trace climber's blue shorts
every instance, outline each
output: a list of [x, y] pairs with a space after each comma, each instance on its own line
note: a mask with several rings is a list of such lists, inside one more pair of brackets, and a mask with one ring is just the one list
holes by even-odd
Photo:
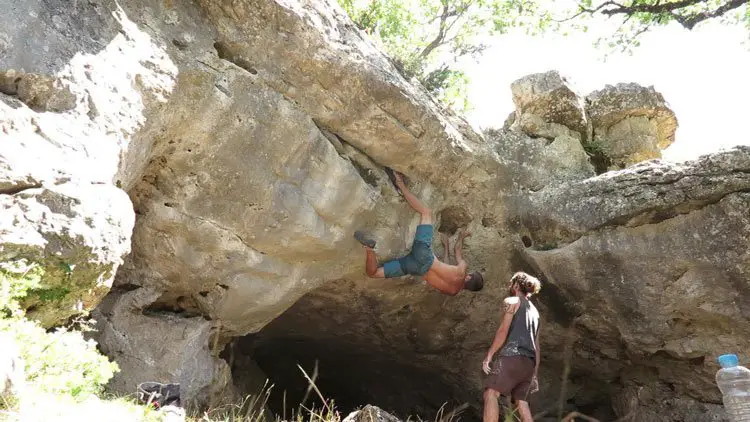
[[432, 265], [435, 258], [431, 246], [433, 238], [433, 226], [430, 224], [421, 224], [417, 226], [414, 240], [410, 254], [403, 257], [385, 262], [383, 266], [385, 278], [393, 278], [402, 276], [407, 274], [412, 275], [421, 276], [428, 272]]

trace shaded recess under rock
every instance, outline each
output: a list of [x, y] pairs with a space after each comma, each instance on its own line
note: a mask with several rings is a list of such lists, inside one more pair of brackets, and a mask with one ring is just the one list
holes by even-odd
[[[292, 362], [320, 362], [321, 383], [346, 407], [372, 403], [404, 415], [434, 415], [445, 400], [464, 409], [465, 419], [477, 418], [481, 404], [481, 361], [496, 328], [507, 279], [518, 269], [540, 276], [545, 284], [537, 300], [542, 316], [542, 390], [533, 398], [534, 409], [554, 416], [561, 410], [578, 409], [606, 420], [635, 411], [644, 418], [666, 415], [674, 420], [721, 420], [720, 399], [712, 379], [717, 354], [748, 350], [750, 149], [742, 147], [679, 164], [661, 162], [659, 151], [673, 141], [677, 119], [654, 88], [620, 83], [584, 97], [555, 71], [523, 77], [511, 86], [516, 110], [502, 128], [477, 135], [462, 118], [442, 109], [422, 88], [410, 85], [333, 1], [254, 0], [178, 2], [93, 0], [72, 2], [32, 0], [19, 3], [0, 16], [0, 38], [14, 47], [0, 53], [0, 145], [0, 198], [5, 215], [16, 215], [22, 224], [0, 220], [1, 259], [34, 258], [50, 269], [59, 267], [59, 252], [80, 259], [71, 275], [81, 290], [66, 300], [37, 308], [48, 326], [98, 304], [116, 270], [115, 287], [95, 311], [100, 345], [123, 369], [109, 385], [114, 392], [132, 393], [141, 381], [180, 382], [189, 400], [206, 405], [260, 389], [266, 375], [294, 393], [300, 384]], [[370, 280], [363, 277], [363, 253], [351, 235], [357, 228], [372, 231], [382, 258], [400, 255], [409, 249], [418, 218], [388, 182], [383, 165], [407, 174], [414, 190], [435, 212], [439, 231], [471, 230], [464, 252], [471, 267], [485, 272], [483, 292], [444, 297], [416, 279]], [[45, 212], [61, 222], [53, 228], [39, 223]], [[44, 200], [72, 203], [60, 214]], [[433, 249], [443, 257], [442, 245], [436, 238]], [[37, 89], [21, 91], [24, 79]]]

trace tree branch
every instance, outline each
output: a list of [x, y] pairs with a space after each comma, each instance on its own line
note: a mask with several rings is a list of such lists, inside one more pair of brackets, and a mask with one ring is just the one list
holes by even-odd
[[636, 33], [632, 35], [632, 38], [636, 39], [637, 38], [644, 33], [650, 29], [652, 25], [650, 23], [645, 25], [637, 31], [636, 32]]
[[[427, 57], [437, 48], [444, 44], [449, 31], [471, 6], [474, 0], [471, 0], [463, 4], [458, 6], [454, 9], [450, 10], [449, 0], [442, 0], [443, 7], [443, 11], [440, 17], [440, 21], [438, 33], [434, 39], [423, 49], [419, 55], [423, 59]], [[448, 18], [455, 17], [453, 21], [447, 24]]]
[[445, 35], [441, 27], [441, 29], [438, 34], [419, 54], [420, 58], [425, 58], [441, 45], [444, 39]]
[[611, 5], [618, 5], [612, 1], [608, 1], [603, 3], [597, 7], [593, 9], [589, 9], [584, 7], [579, 4], [579, 12], [574, 15], [564, 19], [560, 20], [553, 20], [559, 23], [564, 22], [572, 20], [586, 13], [593, 14], [597, 12], [606, 6]]
[[445, 36], [445, 22], [448, 18], [449, 11], [449, 7], [448, 0], [442, 0], [443, 10], [440, 16], [440, 20], [438, 33], [434, 39], [424, 48], [420, 54], [420, 58], [424, 58], [428, 56], [431, 52], [439, 46]]
[[709, 11], [702, 12], [685, 19], [685, 22], [680, 22], [686, 29], [691, 30], [699, 23], [706, 20], [720, 16], [749, 2], [750, 0], [732, 0], [724, 4], [709, 12]]
[[630, 17], [637, 13], [648, 13], [656, 15], [662, 15], [666, 14], [670, 16], [688, 30], [692, 30], [697, 24], [703, 21], [721, 16], [730, 11], [750, 2], [750, 0], [730, 0], [715, 9], [711, 11], [706, 11], [687, 16], [675, 12], [687, 7], [706, 2], [708, 0], [683, 0], [675, 2], [668, 2], [664, 3], [660, 0], [658, 0], [653, 4], [639, 3], [635, 3], [628, 6], [612, 1], [606, 1], [594, 8], [587, 8], [579, 4], [577, 13], [567, 18], [560, 20], [556, 20], [556, 22], [564, 22], [572, 20], [579, 17], [584, 14], [592, 15], [599, 13], [606, 16], [623, 15]]
[[[443, 36], [447, 36], [450, 32], [454, 25], [459, 21], [462, 16], [463, 13], [460, 15], [449, 24], [446, 26], [445, 31], [445, 35]], [[444, 41], [443, 45], [451, 41], [450, 40], [448, 41]]]
[[677, 2], [665, 3], [647, 4], [639, 3], [628, 6], [617, 4], [617, 7], [610, 9], [601, 11], [601, 13], [609, 16], [617, 14], [632, 14], [641, 12], [657, 14], [674, 11], [675, 10], [701, 3], [707, 0], [683, 0]]

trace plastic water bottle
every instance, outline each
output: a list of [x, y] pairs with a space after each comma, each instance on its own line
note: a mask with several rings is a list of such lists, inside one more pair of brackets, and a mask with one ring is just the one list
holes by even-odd
[[740, 366], [737, 355], [733, 354], [726, 354], [718, 357], [718, 361], [722, 368], [716, 373], [716, 382], [723, 396], [723, 401], [724, 407], [731, 422], [750, 422], [750, 369]]

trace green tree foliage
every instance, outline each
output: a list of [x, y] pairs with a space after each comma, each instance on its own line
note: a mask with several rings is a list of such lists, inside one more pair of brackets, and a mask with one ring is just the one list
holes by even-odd
[[0, 318], [22, 317], [24, 313], [20, 301], [29, 294], [36, 291], [42, 287], [42, 279], [45, 273], [44, 269], [36, 263], [30, 263], [25, 260], [16, 260], [7, 262], [0, 262]]
[[20, 304], [24, 297], [35, 292], [42, 291], [49, 294], [49, 290], [38, 290], [44, 283], [45, 272], [40, 265], [22, 260], [0, 262], [0, 334], [13, 339], [20, 349], [20, 356], [25, 364], [24, 373], [32, 391], [61, 395], [76, 399], [84, 399], [90, 395], [101, 393], [104, 385], [119, 370], [118, 366], [99, 353], [93, 340], [85, 340], [81, 332], [63, 328], [47, 331], [38, 322], [29, 320], [25, 316], [25, 311]]
[[481, 37], [494, 33], [501, 33], [511, 28], [528, 25], [535, 21], [537, 27], [543, 27], [548, 20], [534, 15], [538, 2], [527, 0], [339, 0], [340, 4], [358, 27], [380, 41], [385, 52], [389, 54], [401, 72], [408, 78], [415, 77], [432, 93], [445, 104], [455, 109], [463, 111], [467, 110], [466, 89], [469, 81], [463, 72], [455, 68], [457, 60], [466, 56], [478, 57], [486, 47], [481, 41]]
[[550, 31], [566, 33], [573, 31], [587, 31], [593, 19], [610, 18], [613, 30], [596, 42], [600, 45], [606, 43], [613, 50], [629, 51], [640, 44], [640, 36], [652, 28], [677, 22], [689, 31], [706, 21], [715, 20], [730, 24], [744, 23], [750, 30], [750, 0], [557, 0], [337, 0], [358, 27], [372, 36], [390, 56], [405, 77], [418, 79], [426, 88], [446, 105], [459, 111], [466, 111], [469, 107], [466, 97], [468, 82], [466, 75], [456, 67], [457, 60], [466, 56], [478, 57], [486, 48], [481, 39], [490, 34], [504, 33], [515, 28], [521, 28], [532, 35]]
[[633, 47], [640, 46], [640, 36], [656, 27], [676, 23], [688, 30], [692, 30], [701, 24], [712, 20], [731, 25], [744, 24], [750, 31], [750, 0], [644, 0], [610, 1], [576, 0], [568, 7], [555, 10], [548, 8], [541, 12], [548, 16], [554, 16], [549, 27], [555, 30], [565, 30], [586, 31], [593, 18], [611, 18], [617, 29], [597, 40], [597, 44], [605, 43], [612, 49], [631, 52]]

